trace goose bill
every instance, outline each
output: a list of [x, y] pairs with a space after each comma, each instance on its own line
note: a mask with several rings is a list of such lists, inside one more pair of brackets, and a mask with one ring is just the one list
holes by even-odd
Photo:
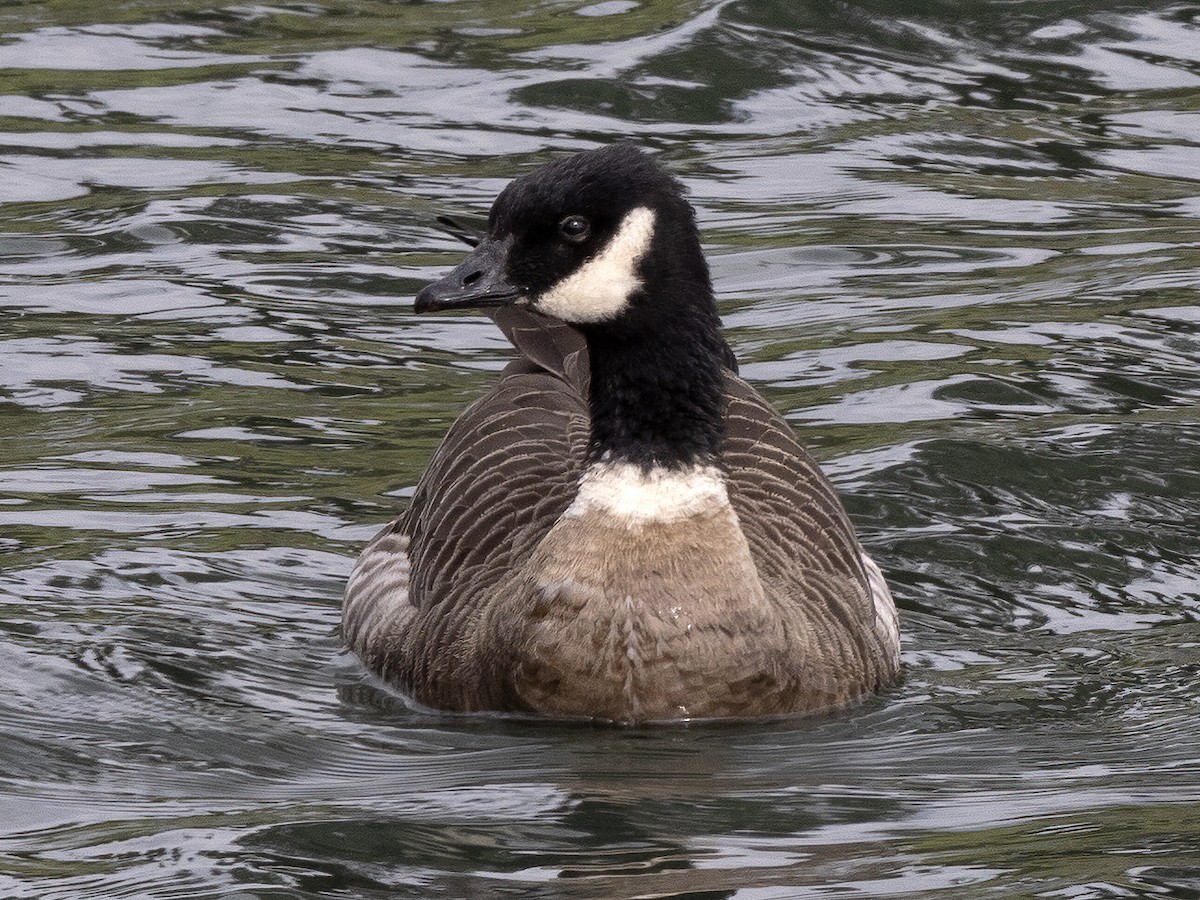
[[524, 296], [524, 291], [510, 282], [504, 273], [507, 243], [485, 239], [464, 261], [443, 278], [423, 288], [415, 297], [415, 311], [419, 313], [455, 309], [492, 307], [512, 304]]

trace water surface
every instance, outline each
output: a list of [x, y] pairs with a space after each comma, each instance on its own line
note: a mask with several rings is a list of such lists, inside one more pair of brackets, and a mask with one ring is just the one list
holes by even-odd
[[[88, 3], [36, 1], [0, 7], [0, 672], [0, 896], [48, 898], [423, 897], [1051, 898], [1200, 897], [1200, 412], [1200, 5], [1032, 3], [541, 2]], [[730, 340], [755, 382], [827, 465], [902, 608], [907, 678], [895, 691], [822, 721], [620, 730], [419, 714], [371, 681], [336, 636], [341, 588], [359, 548], [404, 502], [440, 434], [510, 356], [502, 337], [481, 317], [413, 317], [409, 297], [463, 252], [435, 216], [478, 222], [506, 180], [553, 156], [629, 137], [652, 150], [685, 182], [698, 212]]]

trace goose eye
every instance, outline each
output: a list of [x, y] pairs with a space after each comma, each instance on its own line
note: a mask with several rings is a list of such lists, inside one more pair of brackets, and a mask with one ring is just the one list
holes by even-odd
[[561, 236], [566, 240], [573, 243], [580, 243], [589, 236], [591, 226], [587, 218], [579, 215], [573, 215], [567, 217], [560, 222], [559, 229]]

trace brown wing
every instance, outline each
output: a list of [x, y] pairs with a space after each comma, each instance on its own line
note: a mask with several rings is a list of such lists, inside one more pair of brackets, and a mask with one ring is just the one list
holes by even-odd
[[586, 450], [589, 430], [586, 394], [586, 347], [580, 333], [558, 321], [513, 307], [497, 310], [493, 318], [523, 356], [508, 367], [495, 387], [460, 416], [441, 443], [419, 483], [408, 511], [396, 524], [410, 539], [411, 603], [423, 611], [447, 598], [469, 597], [483, 593], [523, 563], [574, 497]]
[[410, 537], [411, 603], [423, 611], [445, 599], [474, 596], [522, 565], [574, 497], [587, 445], [588, 423], [586, 403], [576, 390], [557, 376], [542, 371], [507, 372], [492, 391], [465, 412], [449, 431], [421, 479], [408, 512], [397, 521], [398, 530]]
[[798, 443], [790, 427], [753, 388], [736, 376], [726, 375], [727, 427], [723, 458], [728, 471], [731, 499], [761, 570], [776, 577], [796, 566], [830, 572], [849, 573], [865, 585], [857, 538], [835, 490], [808, 452]]
[[434, 672], [401, 671], [416, 661], [436, 666], [454, 654], [409, 652], [418, 644], [431, 644], [435, 650], [469, 638], [470, 623], [499, 583], [519, 569], [574, 497], [587, 446], [586, 366], [578, 363], [583, 341], [571, 328], [517, 310], [500, 323], [526, 357], [509, 366], [494, 387], [456, 420], [435, 452], [418, 485], [408, 510], [381, 532], [362, 553], [348, 584], [343, 607], [343, 630], [348, 643], [369, 667], [406, 687], [436, 679]]
[[870, 689], [891, 677], [896, 665], [894, 610], [882, 576], [869, 580], [861, 545], [833, 487], [815, 461], [797, 441], [789, 425], [746, 383], [732, 374], [727, 375], [728, 421], [723, 459], [728, 472], [730, 494], [767, 594], [799, 608], [826, 653], [839, 659], [842, 672], [859, 671], [864, 689]]

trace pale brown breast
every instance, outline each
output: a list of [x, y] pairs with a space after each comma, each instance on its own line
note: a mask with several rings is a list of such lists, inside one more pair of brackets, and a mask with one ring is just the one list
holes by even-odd
[[772, 697], [787, 689], [790, 672], [787, 657], [793, 652], [777, 614], [763, 593], [748, 547], [729, 506], [681, 521], [628, 526], [594, 513], [559, 520], [534, 554], [519, 591], [496, 609], [497, 616], [521, 623], [509, 644], [514, 692], [530, 707], [549, 714], [596, 717], [628, 722], [693, 717], [765, 714], [774, 711]]

